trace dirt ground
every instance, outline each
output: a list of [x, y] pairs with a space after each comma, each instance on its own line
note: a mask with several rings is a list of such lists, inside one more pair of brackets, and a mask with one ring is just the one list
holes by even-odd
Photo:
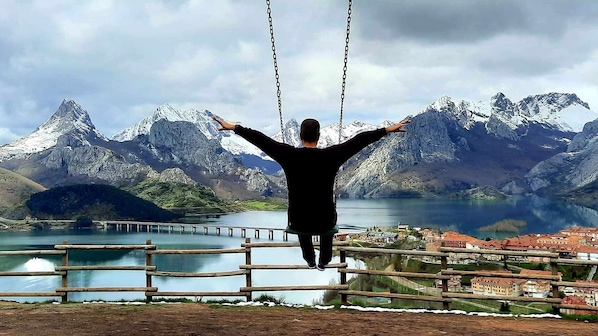
[[449, 314], [380, 312], [362, 312], [344, 309], [322, 310], [307, 308], [302, 309], [281, 307], [230, 307], [190, 303], [149, 305], [82, 304], [40, 305], [0, 303], [0, 335], [184, 335], [188, 336], [203, 335], [299, 335], [303, 336], [320, 335], [489, 335], [497, 336], [508, 335], [597, 335], [598, 324], [552, 318], [518, 318], [469, 316]]

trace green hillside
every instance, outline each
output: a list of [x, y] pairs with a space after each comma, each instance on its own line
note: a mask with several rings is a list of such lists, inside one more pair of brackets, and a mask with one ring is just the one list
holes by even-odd
[[135, 186], [124, 189], [139, 197], [152, 202], [163, 208], [220, 208], [224, 206], [224, 202], [216, 196], [212, 190], [201, 186], [193, 186], [181, 183], [161, 182], [153, 179], [149, 179], [136, 184]]
[[83, 217], [98, 220], [106, 219], [119, 220], [154, 221], [171, 221], [179, 216], [174, 213], [159, 207], [153, 203], [133, 195], [116, 187], [100, 184], [81, 184], [53, 188], [49, 190], [33, 194], [26, 203], [32, 216], [41, 219], [73, 219]]
[[2, 214], [8, 210], [24, 205], [24, 203], [32, 194], [46, 190], [45, 187], [23, 176], [8, 170], [4, 168], [0, 168], [0, 212]]

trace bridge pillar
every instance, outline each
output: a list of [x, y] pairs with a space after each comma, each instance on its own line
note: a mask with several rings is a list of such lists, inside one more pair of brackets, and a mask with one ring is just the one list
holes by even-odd
[[284, 231], [283, 232], [283, 241], [288, 241], [288, 233]]
[[146, 227], [146, 231], [149, 232], [151, 231], [151, 224], [148, 224]]
[[195, 234], [197, 230], [197, 228], [195, 226], [192, 226], [192, 232], [190, 233]]
[[180, 225], [180, 232], [181, 234], [184, 233], [184, 226], [182, 225]]
[[233, 235], [233, 228], [228, 228], [228, 235], [232, 237]]
[[172, 233], [173, 231], [173, 226], [171, 225], [169, 225], [168, 228], [169, 231], [167, 232]]
[[241, 235], [244, 239], [246, 236], [246, 230], [247, 229], [243, 228], [241, 230]]
[[216, 227], [216, 233], [219, 237], [220, 233], [220, 227]]
[[268, 236], [269, 240], [273, 240], [274, 238], [274, 231], [272, 230], [268, 230]]
[[126, 231], [128, 232], [132, 231], [131, 230], [130, 224], [126, 224]]
[[208, 233], [208, 227], [204, 226], [203, 229], [204, 236], [205, 235], [209, 234]]
[[157, 232], [160, 233], [161, 231], [161, 226], [159, 223], [157, 226]]
[[259, 229], [255, 229], [255, 238], [258, 238], [259, 239], [260, 234]]

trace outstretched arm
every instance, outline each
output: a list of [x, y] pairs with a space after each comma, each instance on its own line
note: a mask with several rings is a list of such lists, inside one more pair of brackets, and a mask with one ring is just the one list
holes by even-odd
[[276, 141], [262, 133], [258, 131], [254, 130], [227, 122], [215, 116], [211, 118], [220, 124], [219, 130], [231, 130], [262, 150], [265, 153], [273, 159], [277, 161], [281, 158], [281, 154], [284, 149], [289, 146]]
[[377, 141], [387, 134], [397, 132], [407, 132], [402, 128], [411, 122], [409, 120], [404, 120], [385, 128], [381, 128], [376, 130], [363, 132], [350, 139], [344, 143], [337, 145], [341, 154], [339, 158], [342, 162], [344, 162], [370, 144]]

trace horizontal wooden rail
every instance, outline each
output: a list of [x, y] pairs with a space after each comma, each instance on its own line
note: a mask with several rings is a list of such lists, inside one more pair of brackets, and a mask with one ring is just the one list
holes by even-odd
[[338, 271], [341, 273], [345, 273], [364, 274], [373, 275], [394, 276], [410, 278], [419, 278], [438, 279], [440, 280], [445, 279], [449, 280], [451, 276], [444, 275], [425, 273], [402, 272], [392, 271], [373, 270], [363, 269], [339, 269]]
[[530, 251], [501, 250], [479, 249], [456, 248], [446, 247], [440, 247], [440, 251], [443, 252], [464, 253], [469, 254], [492, 254], [497, 255], [520, 256], [540, 257], [551, 258], [558, 258], [560, 254], [556, 253], [539, 251], [538, 252]]
[[[255, 243], [242, 243], [241, 246], [246, 247], [254, 247], [258, 248], [269, 247], [298, 247], [300, 246], [299, 242], [259, 242]], [[347, 241], [333, 241], [333, 246], [345, 246], [349, 244], [349, 242]], [[315, 246], [319, 246], [320, 242], [313, 242], [314, 247]]]
[[265, 286], [261, 287], [257, 286], [247, 287], [241, 287], [240, 290], [241, 292], [266, 291], [293, 291], [298, 290], [296, 291], [309, 290], [344, 290], [348, 289], [348, 285], [310, 285], [306, 286]]
[[552, 284], [557, 286], [570, 287], [589, 288], [598, 288], [598, 282], [591, 283], [575, 282], [571, 282], [561, 281], [559, 282], [553, 282]]
[[562, 299], [558, 298], [539, 298], [519, 296], [501, 296], [483, 295], [473, 294], [459, 293], [443, 292], [442, 296], [446, 298], [472, 299], [482, 300], [505, 301], [535, 302], [552, 303], [560, 303]]
[[247, 274], [247, 270], [238, 270], [236, 271], [209, 272], [192, 273], [194, 272], [168, 272], [164, 271], [148, 272], [145, 274], [153, 276], [174, 277], [217, 277], [232, 276], [243, 275]]
[[0, 292], [0, 297], [61, 297], [65, 295], [65, 293], [53, 292]]
[[417, 300], [427, 301], [444, 302], [452, 302], [452, 299], [448, 298], [445, 298], [438, 296], [416, 295], [408, 294], [388, 293], [378, 292], [358, 291], [348, 290], [346, 291], [341, 291], [338, 293], [343, 294], [357, 296], [378, 297], [382, 297], [402, 299]]
[[65, 275], [65, 272], [47, 271], [33, 271], [31, 272], [0, 272], [0, 276], [60, 276]]
[[245, 253], [247, 249], [243, 248], [231, 248], [229, 249], [207, 249], [185, 250], [157, 250], [147, 251], [147, 254], [212, 254], [235, 253]]
[[598, 311], [598, 306], [590, 306], [584, 305], [586, 306], [580, 305], [573, 305], [563, 304], [559, 304], [554, 306], [561, 309], [586, 310], [595, 311]]
[[73, 250], [151, 250], [156, 249], [156, 245], [55, 245], [54, 247], [55, 249], [64, 250], [68, 249]]
[[[290, 270], [309, 269], [308, 265], [285, 265], [281, 264], [275, 265], [259, 265], [254, 264], [250, 265], [239, 265], [239, 268], [243, 269], [254, 270]], [[324, 267], [326, 268], [342, 268], [347, 267], [347, 263], [335, 263], [333, 264], [329, 264]]]
[[[241, 246], [250, 248], [254, 247], [258, 248], [269, 247], [298, 247], [300, 246], [299, 242], [287, 242], [267, 243], [264, 242], [260, 243], [242, 243]], [[318, 246], [320, 244], [317, 242], [313, 242], [314, 246]]]
[[0, 251], [0, 256], [29, 256], [34, 255], [32, 256], [45, 255], [62, 255], [66, 254], [66, 251], [48, 250], [29, 250], [27, 251]]
[[207, 296], [246, 296], [248, 293], [238, 292], [146, 292], [146, 297], [162, 297], [185, 296], [192, 296], [196, 297]]
[[378, 254], [394, 254], [409, 255], [422, 256], [445, 257], [449, 255], [441, 252], [428, 251], [408, 250], [389, 249], [381, 248], [350, 247], [348, 246], [340, 246], [339, 250], [350, 252], [366, 253], [373, 254], [371, 253]]
[[55, 292], [138, 292], [157, 291], [157, 287], [58, 287]]
[[598, 260], [590, 260], [572, 259], [568, 259], [561, 258], [554, 260], [550, 260], [559, 264], [578, 265], [598, 265]]
[[440, 274], [447, 275], [455, 275], [478, 276], [487, 277], [504, 278], [527, 279], [550, 280], [558, 281], [561, 277], [557, 275], [528, 274], [530, 275], [522, 274], [510, 273], [487, 271], [470, 271], [448, 270], [442, 270]]
[[55, 266], [56, 271], [81, 271], [104, 270], [121, 270], [142, 271], [152, 271], [156, 269], [156, 266], [132, 266], [110, 265], [105, 265], [89, 266]]

